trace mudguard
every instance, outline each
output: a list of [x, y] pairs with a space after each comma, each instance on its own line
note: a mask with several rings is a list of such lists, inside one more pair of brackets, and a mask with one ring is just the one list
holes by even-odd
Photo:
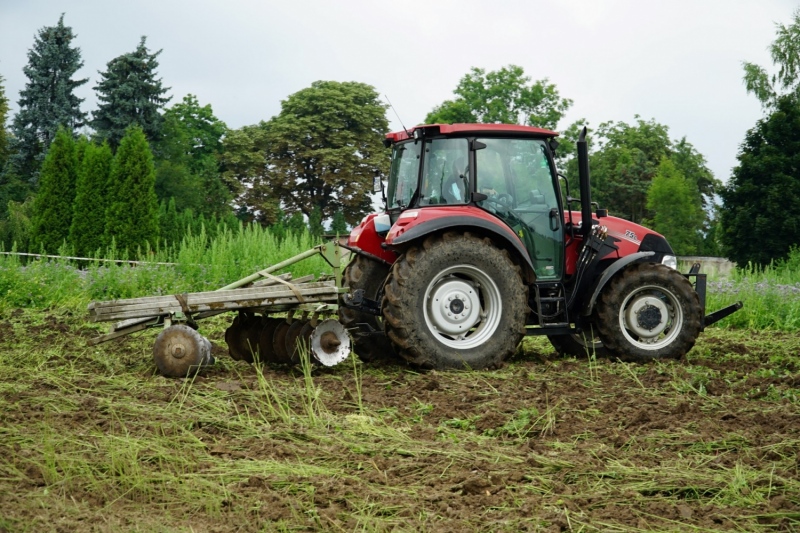
[[414, 241], [422, 239], [431, 234], [445, 230], [461, 228], [465, 230], [482, 233], [486, 235], [502, 248], [514, 250], [516, 254], [523, 262], [525, 270], [525, 278], [531, 281], [534, 279], [534, 269], [527, 250], [519, 238], [512, 229], [481, 209], [467, 206], [455, 208], [430, 208], [406, 211], [400, 217], [387, 236], [386, 245], [392, 248], [400, 248]]
[[591, 295], [586, 304], [582, 306], [582, 315], [589, 316], [592, 312], [597, 299], [601, 291], [614, 275], [629, 265], [634, 263], [649, 262], [648, 259], [654, 258], [657, 252], [649, 251], [644, 252], [638, 252], [621, 258], [613, 262], [602, 274], [590, 289]]

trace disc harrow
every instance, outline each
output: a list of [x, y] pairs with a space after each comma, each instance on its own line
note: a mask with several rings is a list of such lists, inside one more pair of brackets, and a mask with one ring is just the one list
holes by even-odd
[[[214, 291], [95, 302], [87, 307], [93, 321], [117, 321], [109, 333], [91, 340], [89, 344], [96, 344], [152, 327], [164, 327], [156, 339], [153, 350], [154, 360], [161, 374], [172, 377], [187, 377], [214, 363], [210, 342], [196, 331], [200, 320], [228, 311], [237, 313], [224, 333], [230, 357], [239, 361], [289, 365], [298, 364], [303, 353], [309, 353], [312, 360], [328, 367], [343, 361], [350, 354], [351, 342], [347, 330], [337, 321], [327, 317], [337, 315], [339, 296], [347, 291], [341, 285], [341, 262], [347, 251], [334, 242], [329, 242]], [[272, 275], [277, 271], [319, 253], [332, 267], [333, 275], [315, 279], [311, 275], [293, 281], [290, 274]]]

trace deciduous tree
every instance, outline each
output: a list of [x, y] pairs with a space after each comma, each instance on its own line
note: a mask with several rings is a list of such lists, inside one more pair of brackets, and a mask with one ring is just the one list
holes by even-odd
[[72, 133], [67, 129], [62, 127], [58, 132], [46, 155], [41, 171], [39, 189], [33, 205], [32, 230], [33, 245], [51, 253], [55, 253], [68, 237], [73, 215], [73, 207], [78, 163], [75, 143]]
[[769, 48], [773, 64], [778, 67], [776, 72], [770, 75], [764, 67], [748, 62], [743, 62], [744, 73], [744, 80], [747, 91], [754, 94], [765, 108], [776, 108], [781, 95], [793, 95], [800, 98], [800, 9], [795, 9], [790, 25], [776, 24], [776, 38]]
[[791, 248], [800, 244], [800, 180], [797, 175], [800, 164], [800, 105], [794, 95], [778, 96], [774, 111], [767, 117], [759, 121], [747, 134], [738, 156], [739, 164], [725, 187], [720, 192], [724, 207], [721, 211], [721, 240], [727, 257], [741, 265], [751, 262], [764, 265], [787, 256]]
[[159, 65], [157, 58], [161, 50], [151, 54], [146, 46], [146, 37], [143, 36], [135, 51], [117, 57], [108, 62], [106, 72], [100, 72], [101, 79], [95, 88], [99, 102], [97, 111], [93, 113], [92, 126], [100, 138], [108, 141], [114, 150], [118, 146], [128, 127], [135, 124], [141, 128], [148, 140], [152, 142], [159, 139], [163, 119], [160, 111], [171, 98], [164, 96], [169, 89], [162, 86], [162, 82], [156, 71]]
[[175, 198], [178, 211], [189, 208], [206, 216], [227, 214], [231, 211], [229, 204], [233, 193], [223, 181], [220, 172], [219, 156], [222, 151], [222, 139], [227, 130], [225, 124], [214, 116], [211, 105], [200, 106], [195, 96], [190, 94], [180, 102], [167, 109], [164, 114], [163, 134], [159, 142], [155, 144], [156, 170], [156, 192], [160, 199]]
[[572, 100], [561, 97], [555, 85], [546, 78], [532, 82], [530, 77], [525, 75], [522, 66], [510, 65], [497, 70], [487, 72], [483, 69], [473, 67], [460, 81], [454, 92], [455, 98], [442, 103], [427, 115], [425, 123], [497, 123], [520, 124], [555, 129], [559, 121], [572, 104]]
[[647, 193], [647, 208], [654, 213], [653, 218], [644, 224], [665, 236], [675, 252], [679, 255], [694, 255], [698, 253], [702, 239], [701, 230], [705, 216], [693, 183], [684, 176], [670, 159], [665, 156], [661, 161]]
[[266, 179], [253, 187], [262, 195], [256, 205], [264, 206], [276, 198], [287, 212], [299, 211], [309, 218], [315, 208], [319, 208], [323, 219], [330, 219], [340, 209], [349, 223], [355, 224], [371, 210], [371, 191], [374, 175], [388, 172], [389, 153], [382, 144], [388, 125], [385, 106], [372, 86], [356, 82], [316, 81], [309, 87], [291, 95], [283, 101], [280, 114], [269, 121], [264, 130], [267, 149], [266, 170], [254, 169], [252, 173], [264, 172]]

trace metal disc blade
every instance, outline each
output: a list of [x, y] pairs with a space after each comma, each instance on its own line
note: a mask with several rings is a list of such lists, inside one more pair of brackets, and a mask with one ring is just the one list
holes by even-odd
[[[302, 320], [294, 320], [287, 331], [285, 343], [287, 352], [288, 352], [293, 363], [297, 363], [300, 359], [299, 355], [300, 343], [301, 343], [300, 336], [302, 331], [308, 321]], [[306, 343], [306, 349], [308, 346], [307, 341]]]
[[153, 348], [154, 360], [161, 373], [169, 377], [184, 377], [193, 375], [203, 366], [214, 363], [211, 355], [211, 343], [189, 326], [181, 324], [164, 329], [157, 337]]
[[312, 353], [317, 360], [325, 366], [333, 366], [345, 360], [351, 352], [351, 340], [344, 326], [335, 319], [326, 319], [318, 324], [311, 336], [310, 343]]
[[286, 349], [286, 334], [291, 324], [282, 319], [273, 334], [273, 347], [274, 359], [270, 359], [276, 363], [287, 364], [291, 364], [291, 358], [289, 353]]

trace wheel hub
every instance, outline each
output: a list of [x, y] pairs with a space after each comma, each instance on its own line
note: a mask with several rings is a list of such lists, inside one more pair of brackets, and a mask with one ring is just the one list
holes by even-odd
[[667, 327], [669, 320], [669, 310], [664, 301], [659, 298], [648, 295], [637, 298], [631, 302], [626, 311], [626, 326], [638, 336], [642, 338], [654, 338], [661, 334]]
[[440, 332], [452, 336], [463, 336], [479, 322], [481, 309], [478, 291], [474, 285], [460, 278], [448, 277], [439, 281], [430, 292], [427, 304], [432, 325]]

